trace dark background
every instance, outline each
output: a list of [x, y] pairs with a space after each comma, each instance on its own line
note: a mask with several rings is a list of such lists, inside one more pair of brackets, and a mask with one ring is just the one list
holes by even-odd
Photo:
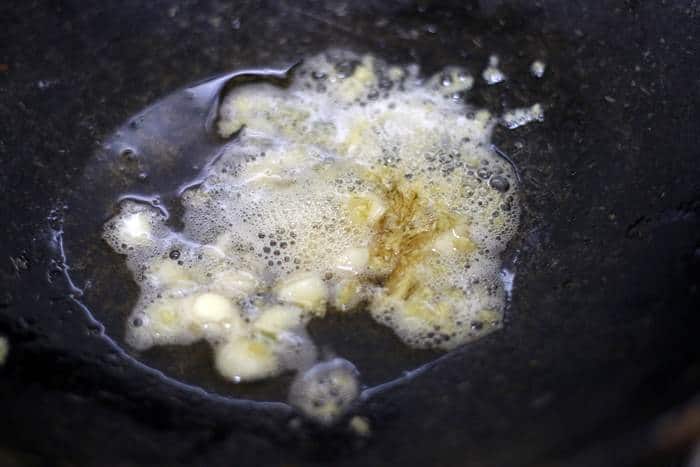
[[[661, 414], [683, 406], [700, 388], [698, 274], [700, 270], [700, 181], [698, 137], [700, 3], [696, 1], [618, 1], [310, 2], [306, 1], [254, 2], [83, 1], [3, 2], [0, 6], [0, 220], [0, 333], [10, 337], [10, 356], [0, 371], [0, 465], [339, 465], [618, 466], [642, 462], [668, 466], [682, 458], [690, 435], [676, 422], [673, 434], [655, 425]], [[499, 87], [476, 86], [470, 101], [495, 111], [541, 101], [547, 108], [545, 122], [510, 131], [499, 128], [493, 140], [517, 162], [523, 176], [524, 209], [522, 229], [509, 254], [517, 259], [515, 291], [504, 330], [457, 351], [411, 381], [371, 397], [356, 410], [371, 420], [372, 436], [364, 441], [340, 426], [331, 431], [288, 427], [295, 416], [285, 405], [251, 406], [173, 382], [138, 364], [114, 346], [88, 312], [70, 299], [55, 235], [61, 225], [80, 226], [81, 212], [68, 202], [80, 193], [83, 169], [102, 140], [131, 115], [181, 86], [239, 67], [280, 66], [331, 46], [370, 51], [391, 61], [420, 63], [427, 73], [450, 64], [463, 65], [479, 76], [490, 53], [498, 53], [509, 82]], [[544, 58], [549, 68], [541, 81], [528, 76], [528, 66], [534, 58]], [[91, 275], [75, 265], [76, 276]], [[698, 412], [689, 412], [691, 430]], [[671, 454], [652, 454], [673, 447]], [[99, 303], [90, 306], [100, 317]]]

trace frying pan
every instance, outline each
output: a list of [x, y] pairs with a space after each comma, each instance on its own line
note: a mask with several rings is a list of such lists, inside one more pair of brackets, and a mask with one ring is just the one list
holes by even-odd
[[[2, 232], [0, 331], [10, 341], [10, 354], [0, 373], [0, 465], [118, 466], [153, 465], [376, 465], [503, 466], [676, 465], [687, 455], [700, 424], [694, 397], [700, 387], [698, 274], [700, 270], [700, 175], [696, 108], [700, 100], [698, 44], [700, 5], [693, 0], [659, 2], [519, 0], [308, 2], [47, 1], [3, 3], [0, 7], [0, 171]], [[523, 180], [524, 211], [520, 230], [505, 258], [516, 275], [503, 330], [442, 356], [402, 349], [385, 329], [354, 333], [366, 324], [336, 321], [317, 331], [337, 354], [353, 356], [370, 389], [355, 411], [371, 421], [371, 437], [357, 437], [344, 425], [325, 430], [305, 422], [283, 402], [262, 402], [286, 383], [230, 388], [210, 375], [206, 346], [163, 350], [172, 358], [134, 353], [119, 344], [123, 320], [138, 292], [117, 256], [109, 256], [92, 213], [106, 206], [112, 185], [90, 175], [112, 133], [157, 99], [197, 81], [236, 69], [280, 68], [332, 46], [373, 53], [395, 63], [418, 62], [427, 74], [447, 65], [463, 65], [478, 75], [492, 52], [498, 54], [509, 81], [499, 86], [478, 85], [468, 101], [495, 112], [541, 101], [546, 109], [545, 121], [512, 130], [497, 128], [493, 140], [517, 165]], [[548, 70], [540, 81], [527, 74], [533, 59], [544, 58]], [[191, 176], [202, 167], [189, 164], [179, 176]], [[163, 179], [152, 175], [140, 188]]]

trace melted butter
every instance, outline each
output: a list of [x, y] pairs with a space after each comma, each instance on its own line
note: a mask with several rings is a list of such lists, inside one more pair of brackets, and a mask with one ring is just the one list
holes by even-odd
[[518, 184], [511, 167], [488, 148], [494, 120], [488, 112], [466, 107], [451, 97], [470, 90], [474, 78], [452, 67], [424, 81], [416, 66], [393, 67], [373, 57], [334, 51], [308, 59], [296, 72], [287, 88], [267, 83], [245, 83], [231, 90], [221, 104], [217, 129], [224, 138], [234, 136], [201, 184], [182, 194], [184, 231], [170, 231], [161, 212], [135, 201], [122, 203], [120, 213], [105, 224], [104, 237], [116, 251], [124, 254], [142, 293], [127, 326], [127, 342], [139, 349], [166, 344], [188, 344], [205, 338], [214, 348], [215, 367], [227, 379], [238, 382], [267, 378], [289, 370], [308, 372], [317, 360], [316, 348], [304, 329], [310, 319], [337, 312], [368, 311], [376, 321], [391, 328], [410, 347], [450, 349], [488, 333], [501, 326], [505, 296], [499, 275], [500, 253], [518, 227]]

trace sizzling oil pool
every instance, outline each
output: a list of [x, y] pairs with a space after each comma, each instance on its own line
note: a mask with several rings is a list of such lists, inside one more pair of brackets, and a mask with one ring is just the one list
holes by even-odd
[[209, 123], [225, 142], [194, 184], [185, 184], [179, 192], [181, 226], [174, 227], [162, 207], [132, 198], [121, 201], [118, 212], [105, 223], [102, 237], [125, 259], [141, 294], [126, 323], [125, 341], [135, 349], [208, 342], [214, 367], [228, 381], [243, 383], [265, 380], [284, 374], [297, 373], [288, 395], [293, 405], [322, 423], [332, 423], [356, 398], [362, 386], [353, 363], [321, 352], [307, 331], [310, 322], [363, 313], [390, 330], [409, 348], [450, 350], [501, 327], [506, 295], [499, 275], [502, 252], [517, 229], [519, 216], [518, 181], [512, 166], [490, 148], [490, 135], [496, 120], [486, 111], [465, 106], [461, 98], [475, 81], [464, 69], [448, 68], [428, 79], [421, 76], [417, 66], [393, 66], [371, 56], [334, 51], [307, 59], [283, 80], [244, 80], [228, 88]]

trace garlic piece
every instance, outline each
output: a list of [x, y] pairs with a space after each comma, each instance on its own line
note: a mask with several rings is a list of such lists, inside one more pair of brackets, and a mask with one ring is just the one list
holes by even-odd
[[260, 341], [244, 337], [239, 337], [217, 347], [215, 353], [215, 365], [217, 369], [224, 377], [236, 382], [260, 380], [275, 375], [279, 370], [279, 361], [268, 345]]
[[255, 328], [268, 333], [276, 335], [280, 333], [297, 327], [301, 325], [303, 321], [303, 313], [301, 309], [292, 306], [276, 305], [264, 310], [260, 316], [256, 320], [253, 325]]
[[175, 287], [186, 287], [195, 285], [195, 283], [185, 269], [174, 261], [166, 259], [151, 265], [149, 272], [147, 274], [148, 278], [158, 287], [166, 287], [170, 288]]
[[365, 298], [364, 287], [358, 279], [354, 278], [351, 278], [342, 280], [335, 285], [332, 304], [337, 309], [343, 311], [352, 310]]
[[195, 299], [191, 309], [191, 313], [194, 321], [200, 324], [228, 322], [235, 324], [237, 328], [243, 325], [236, 306], [228, 299], [224, 296], [212, 293], [205, 293], [200, 295]]
[[340, 254], [338, 258], [335, 266], [337, 270], [354, 274], [361, 274], [366, 268], [369, 261], [369, 250], [366, 248], [349, 248]]
[[170, 343], [187, 344], [191, 343], [198, 339], [200, 336], [192, 332], [189, 325], [191, 324], [189, 313], [193, 300], [190, 296], [186, 298], [163, 298], [156, 301], [147, 307], [144, 311], [148, 324], [134, 329], [135, 334], [146, 333], [152, 333], [153, 342], [144, 342], [140, 345], [136, 344], [139, 348], [146, 348], [155, 343], [160, 344]]
[[318, 274], [314, 273], [295, 273], [285, 278], [276, 285], [275, 291], [278, 298], [281, 301], [294, 304], [320, 315], [325, 314], [325, 307], [328, 297], [328, 291], [326, 285]]
[[247, 296], [254, 292], [259, 285], [258, 279], [252, 274], [246, 271], [234, 270], [225, 270], [215, 274], [212, 284], [212, 289], [228, 297], [239, 299]]
[[448, 255], [456, 253], [469, 253], [475, 250], [476, 246], [469, 236], [467, 226], [459, 225], [437, 236], [434, 241], [431, 250], [443, 255]]
[[351, 196], [347, 203], [347, 209], [349, 210], [352, 221], [358, 224], [365, 225], [373, 225], [380, 220], [386, 211], [387, 207], [383, 200], [373, 193], [366, 193], [362, 195]]

